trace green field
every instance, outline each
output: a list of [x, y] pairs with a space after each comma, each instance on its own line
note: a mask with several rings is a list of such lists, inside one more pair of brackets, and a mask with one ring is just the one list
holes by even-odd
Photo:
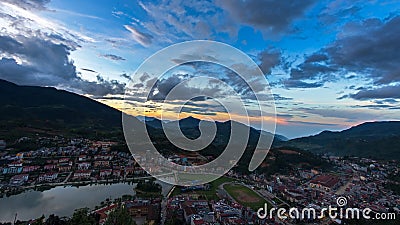
[[[217, 200], [218, 198], [218, 196], [216, 194], [218, 187], [219, 186], [224, 183], [235, 181], [235, 179], [227, 177], [221, 177], [211, 182], [210, 181], [211, 188], [210, 186], [210, 190], [205, 191], [201, 191], [185, 192], [185, 194], [196, 194], [203, 195], [206, 199], [211, 200]], [[172, 195], [173, 196], [181, 194], [181, 189], [178, 187], [176, 187], [173, 192]]]
[[224, 188], [232, 198], [233, 198], [240, 204], [244, 206], [252, 208], [253, 210], [257, 210], [261, 207], [263, 207], [266, 202], [265, 200], [252, 190], [249, 188], [240, 184], [227, 184], [223, 186], [225, 187]]

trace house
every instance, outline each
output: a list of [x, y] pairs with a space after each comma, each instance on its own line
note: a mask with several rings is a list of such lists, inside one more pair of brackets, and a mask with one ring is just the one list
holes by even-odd
[[91, 167], [91, 163], [89, 162], [80, 162], [82, 163], [78, 163], [78, 170], [86, 170], [90, 168]]
[[119, 177], [120, 175], [121, 177], [121, 170], [119, 169], [113, 169], [113, 176]]
[[11, 185], [15, 185], [19, 186], [24, 184], [24, 183], [28, 181], [29, 177], [29, 174], [19, 174], [17, 175], [13, 175], [15, 176], [11, 177], [10, 182]]
[[72, 167], [68, 165], [69, 166], [62, 166], [58, 167], [60, 173], [61, 172], [70, 172], [72, 169]]
[[100, 167], [107, 167], [111, 164], [110, 163], [109, 161], [102, 160], [100, 161], [95, 161], [94, 163], [94, 167], [97, 167], [95, 168]]
[[20, 167], [7, 167], [3, 168], [3, 174], [14, 174], [21, 173], [23, 171], [23, 167], [22, 166]]
[[100, 218], [99, 224], [103, 224], [105, 223], [108, 216], [111, 212], [115, 210], [118, 206], [117, 204], [112, 204], [112, 205], [104, 207], [93, 212], [99, 215], [99, 220]]
[[203, 218], [199, 215], [193, 215], [191, 218], [190, 224], [193, 225], [204, 225], [206, 224]]
[[100, 177], [107, 177], [111, 175], [112, 173], [112, 169], [103, 169], [105, 170], [100, 170]]
[[10, 167], [22, 167], [23, 165], [24, 164], [20, 161], [15, 161], [7, 165]]
[[126, 176], [129, 175], [133, 175], [135, 170], [134, 166], [128, 166], [124, 168], [124, 171]]
[[23, 168], [23, 172], [25, 173], [34, 172], [32, 171], [36, 171], [41, 168], [39, 167], [41, 166], [24, 166]]
[[159, 219], [160, 211], [159, 203], [153, 202], [149, 200], [137, 200], [133, 201], [129, 201], [125, 202], [125, 206], [127, 209], [130, 215], [134, 218], [144, 218], [148, 221], [155, 220]]
[[91, 171], [89, 170], [79, 170], [81, 171], [76, 171], [74, 174], [74, 178], [77, 179], [86, 179], [90, 178], [91, 174]]
[[48, 172], [50, 173], [40, 174], [38, 178], [38, 182], [44, 182], [42, 181], [50, 182], [56, 180], [58, 177], [58, 173], [52, 172]]
[[108, 159], [108, 161], [113, 159], [113, 156], [111, 155], [95, 155], [94, 158], [96, 160], [103, 160], [107, 161]]
[[55, 164], [48, 164], [44, 166], [44, 170], [52, 170], [56, 169], [57, 165]]
[[181, 206], [184, 212], [184, 216], [186, 223], [191, 224], [191, 220], [194, 215], [199, 215], [201, 216], [206, 214], [210, 212], [211, 211], [209, 207], [208, 202], [204, 200], [190, 200], [182, 203], [181, 202]]
[[57, 161], [60, 163], [65, 163], [69, 162], [69, 158], [62, 158]]
[[85, 155], [81, 155], [78, 157], [78, 161], [83, 162], [81, 161], [86, 161], [87, 160], [87, 156]]

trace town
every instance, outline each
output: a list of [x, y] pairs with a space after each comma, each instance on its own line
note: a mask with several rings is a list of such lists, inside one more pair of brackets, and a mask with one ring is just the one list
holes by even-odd
[[[269, 175], [259, 171], [247, 174], [232, 170], [224, 176], [208, 184], [187, 187], [173, 186], [165, 196], [159, 195], [140, 194], [116, 201], [111, 200], [93, 209], [89, 213], [97, 215], [99, 224], [104, 224], [109, 214], [121, 205], [128, 209], [130, 216], [139, 224], [189, 224], [193, 225], [208, 224], [295, 224], [299, 222], [321, 222], [325, 224], [342, 224], [341, 219], [332, 219], [327, 216], [317, 220], [306, 217], [300, 220], [283, 219], [277, 216], [270, 218], [259, 218], [256, 211], [265, 204], [274, 208], [311, 207], [318, 209], [325, 206], [337, 204], [336, 199], [345, 196], [347, 206], [373, 209], [373, 213], [385, 213], [393, 219], [399, 216], [400, 199], [398, 190], [399, 164], [395, 161], [383, 161], [354, 157], [340, 157], [323, 155], [321, 159], [333, 167], [328, 170], [317, 168], [306, 169], [299, 167], [294, 167], [285, 174], [276, 173]], [[70, 139], [58, 136], [52, 137], [39, 137], [34, 141], [40, 145], [53, 147], [40, 147], [36, 150], [26, 151], [8, 148], [6, 141], [0, 141], [0, 163], [1, 179], [0, 188], [2, 197], [7, 197], [32, 189], [44, 191], [56, 186], [97, 184], [98, 183], [107, 183], [132, 182], [147, 185], [157, 185], [136, 162], [130, 153], [115, 150], [116, 142], [81, 139]], [[195, 164], [205, 157], [190, 157], [182, 155], [174, 155], [169, 159], [189, 165]], [[292, 150], [279, 150], [280, 154], [301, 154]], [[17, 141], [27, 143], [34, 140], [23, 136]], [[146, 186], [142, 192], [148, 192], [150, 188]]]

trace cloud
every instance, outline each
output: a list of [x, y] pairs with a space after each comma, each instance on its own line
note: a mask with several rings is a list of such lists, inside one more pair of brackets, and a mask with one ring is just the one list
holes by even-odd
[[275, 102], [276, 101], [280, 101], [293, 100], [293, 98], [287, 97], [282, 96], [278, 94], [273, 94]]
[[316, 88], [324, 86], [322, 82], [314, 82], [308, 83], [310, 82], [305, 82], [298, 80], [293, 80], [289, 79], [284, 81], [283, 82], [284, 86], [288, 88]]
[[129, 25], [125, 25], [124, 27], [129, 31], [131, 32], [131, 35], [134, 40], [140, 44], [145, 47], [149, 46], [152, 42], [153, 36], [149, 34], [141, 32], [135, 28]]
[[301, 121], [291, 120], [286, 122], [291, 123], [304, 125], [315, 126], [340, 126], [337, 124], [322, 123], [316, 122], [311, 122]]
[[265, 32], [279, 33], [288, 29], [294, 20], [302, 16], [307, 9], [316, 1], [312, 0], [294, 1], [270, 0], [249, 0], [245, 1], [235, 0], [220, 0], [216, 2], [226, 11], [227, 11], [234, 21], [257, 28], [262, 31]]
[[[178, 0], [162, 0], [157, 2], [142, 1], [138, 3], [148, 15], [149, 19], [145, 21], [141, 21], [143, 27], [157, 37], [158, 41], [166, 43], [172, 43], [183, 40], [202, 39], [210, 39], [215, 31], [213, 27], [217, 26], [224, 19], [215, 6], [212, 1], [202, 1], [190, 0], [186, 1]], [[222, 32], [222, 29], [218, 29], [218, 32]]]
[[261, 70], [262, 70], [264, 74], [270, 74], [272, 68], [282, 63], [281, 52], [276, 49], [273, 49], [269, 48], [263, 51], [258, 54], [258, 59], [259, 57], [260, 62], [259, 66]]
[[[151, 90], [149, 97], [149, 99], [154, 100], [165, 100], [165, 99], [169, 93], [170, 95], [167, 97], [171, 100], [186, 100], [188, 95], [195, 96], [211, 96], [215, 97], [219, 95], [221, 90], [217, 87], [210, 86], [202, 88], [198, 87], [191, 86], [186, 80], [191, 76], [187, 75], [183, 75], [179, 74], [180, 75], [174, 75], [162, 80], [157, 80], [154, 86]], [[174, 89], [174, 95], [170, 94], [172, 89]]]
[[105, 95], [110, 94], [123, 93], [125, 85], [114, 80], [110, 81], [106, 80], [99, 76], [97, 78], [97, 82], [91, 82], [83, 79], [77, 74], [75, 65], [69, 58], [71, 48], [63, 44], [58, 44], [48, 40], [41, 39], [37, 37], [33, 37], [17, 36], [13, 37], [9, 36], [0, 36], [0, 52], [7, 57], [0, 58], [0, 78], [21, 85], [46, 86], [51, 86], [69, 90], [73, 90], [79, 93], [95, 95]]
[[354, 94], [350, 94], [349, 97], [359, 100], [379, 99], [386, 99], [391, 98], [400, 99], [400, 84], [396, 84], [398, 85], [394, 85], [379, 87], [380, 88], [362, 90]]
[[43, 10], [47, 8], [44, 6], [50, 2], [50, 0], [1, 0], [4, 2], [12, 4], [17, 6], [26, 10], [30, 10], [34, 9], [39, 10]]
[[120, 56], [119, 56], [112, 54], [102, 54], [104, 55], [99, 55], [102, 57], [110, 60], [117, 61], [122, 61], [126, 60], [126, 59]]
[[127, 75], [129, 74], [124, 73], [120, 75], [121, 77], [126, 79], [130, 81], [132, 80], [131, 76]]
[[[372, 84], [376, 86], [387, 85], [391, 86], [383, 87], [381, 91], [385, 91], [381, 96], [393, 94], [397, 86], [393, 86], [396, 82], [400, 82], [400, 74], [398, 69], [400, 66], [400, 50], [400, 41], [400, 16], [396, 16], [385, 20], [374, 19], [369, 19], [359, 22], [350, 22], [345, 25], [335, 41], [319, 51], [313, 54], [306, 56], [304, 62], [291, 70], [287, 87], [295, 87], [297, 82], [301, 87], [305, 87], [302, 82], [308, 80], [322, 84], [339, 79], [348, 78], [347, 74], [352, 73], [352, 78], [367, 79], [371, 80]], [[364, 96], [373, 94], [374, 90], [366, 92], [360, 92], [351, 96], [357, 99], [369, 98]]]
[[352, 109], [344, 109], [324, 108], [301, 108], [299, 110], [305, 113], [308, 113], [321, 116], [324, 117], [335, 118], [346, 119], [347, 122], [352, 122], [370, 120], [374, 120], [379, 119], [380, 116], [376, 114], [370, 113], [365, 111], [361, 111]]

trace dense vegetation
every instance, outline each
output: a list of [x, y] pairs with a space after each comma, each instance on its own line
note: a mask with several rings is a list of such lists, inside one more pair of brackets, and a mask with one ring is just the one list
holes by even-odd
[[386, 122], [370, 122], [362, 124], [340, 132], [325, 131], [317, 135], [313, 136], [295, 139], [284, 143], [280, 143], [280, 145], [295, 147], [311, 151], [315, 153], [328, 153], [341, 156], [353, 156], [392, 160], [390, 159], [400, 160], [400, 133], [400, 121], [390, 121]]
[[121, 121], [121, 112], [117, 110], [83, 96], [64, 91], [46, 87], [19, 86], [0, 79], [0, 137], [8, 141], [12, 141], [23, 136], [31, 136], [36, 134], [47, 135], [74, 135], [78, 136], [85, 135], [85, 137], [97, 136], [99, 137], [106, 136], [111, 137], [117, 134], [122, 138]]

